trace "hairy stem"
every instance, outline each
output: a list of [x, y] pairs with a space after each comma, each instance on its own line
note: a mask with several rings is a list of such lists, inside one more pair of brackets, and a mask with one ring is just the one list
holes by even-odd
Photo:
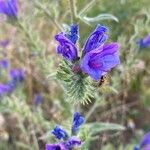
[[92, 114], [98, 106], [98, 100], [97, 102], [96, 100], [94, 104], [88, 112], [86, 116], [85, 117], [85, 122], [87, 122], [87, 121]]
[[36, 7], [41, 10], [49, 17], [51, 21], [54, 25], [55, 26], [56, 26], [58, 30], [63, 30], [59, 23], [57, 21], [50, 13], [39, 1], [35, 0], [33, 1]]
[[33, 38], [32, 35], [25, 25], [26, 24], [24, 24], [20, 21], [18, 19], [17, 25], [20, 30], [24, 33], [25, 37], [27, 40], [27, 42], [30, 46], [36, 50], [39, 50], [39, 46], [37, 46], [37, 44]]
[[70, 7], [71, 17], [71, 22], [74, 23], [75, 22], [77, 18], [76, 11], [76, 7], [75, 0], [69, 0]]
[[87, 3], [87, 5], [80, 11], [78, 15], [80, 16], [84, 14], [86, 12], [91, 8], [96, 0], [92, 0], [91, 2]]

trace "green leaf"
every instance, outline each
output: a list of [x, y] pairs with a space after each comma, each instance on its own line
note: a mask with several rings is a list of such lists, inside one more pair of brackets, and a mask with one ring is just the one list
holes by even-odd
[[118, 18], [111, 14], [101, 14], [95, 17], [91, 17], [83, 16], [82, 19], [86, 22], [92, 23], [101, 21], [102, 20], [113, 20], [117, 22], [119, 22]]
[[125, 130], [125, 127], [121, 125], [113, 123], [107, 123], [98, 122], [94, 123], [91, 123], [84, 125], [87, 126], [87, 129], [88, 127], [91, 135], [99, 133], [103, 131], [111, 131], [118, 130], [116, 131], [120, 130], [118, 131]]

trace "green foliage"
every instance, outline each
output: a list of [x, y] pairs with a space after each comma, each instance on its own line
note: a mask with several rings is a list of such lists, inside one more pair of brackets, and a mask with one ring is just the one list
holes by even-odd
[[103, 131], [121, 131], [125, 130], [125, 127], [121, 125], [113, 123], [108, 123], [96, 122], [94, 123], [89, 123], [84, 126], [87, 128], [89, 128], [90, 134], [93, 135], [99, 133]]

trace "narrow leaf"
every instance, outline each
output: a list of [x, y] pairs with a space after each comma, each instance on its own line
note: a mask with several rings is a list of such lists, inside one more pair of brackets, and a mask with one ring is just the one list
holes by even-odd
[[94, 22], [98, 22], [102, 20], [113, 20], [117, 22], [119, 22], [118, 18], [111, 14], [101, 14], [95, 17], [90, 17], [84, 16], [82, 17], [84, 21], [85, 20], [87, 22], [93, 23]]
[[113, 123], [107, 123], [97, 122], [95, 123], [91, 123], [84, 125], [87, 126], [87, 129], [88, 127], [91, 135], [99, 133], [103, 131], [113, 131], [116, 130], [116, 131], [120, 130], [118, 131], [125, 130], [125, 127], [121, 125]]

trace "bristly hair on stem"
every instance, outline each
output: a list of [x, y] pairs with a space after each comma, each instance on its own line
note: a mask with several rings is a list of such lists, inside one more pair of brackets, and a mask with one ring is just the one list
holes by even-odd
[[89, 103], [94, 96], [94, 87], [93, 87], [90, 79], [84, 75], [82, 74], [77, 74], [72, 71], [71, 67], [71, 63], [70, 63], [67, 61], [63, 60], [60, 64], [59, 68], [57, 72], [57, 78], [62, 82], [68, 98], [67, 101], [72, 102], [75, 104], [82, 103], [84, 105]]

